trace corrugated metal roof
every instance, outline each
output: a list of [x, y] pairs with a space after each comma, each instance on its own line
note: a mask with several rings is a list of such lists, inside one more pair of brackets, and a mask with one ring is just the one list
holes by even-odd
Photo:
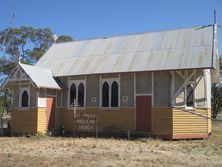
[[34, 66], [24, 64], [20, 63], [19, 64], [22, 68], [32, 80], [39, 88], [46, 88], [57, 89], [61, 89], [56, 82], [53, 77], [51, 70]]
[[51, 47], [37, 63], [36, 66], [50, 68], [53, 72], [54, 76], [77, 75], [107, 73], [125, 72], [148, 71], [165, 70], [182, 69], [205, 68], [212, 68], [213, 26], [203, 26], [181, 29], [151, 32], [138, 34], [95, 39], [55, 44]]

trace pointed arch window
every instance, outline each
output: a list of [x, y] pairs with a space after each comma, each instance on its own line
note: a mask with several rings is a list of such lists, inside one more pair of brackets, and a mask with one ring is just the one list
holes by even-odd
[[186, 94], [186, 106], [189, 107], [194, 107], [194, 90], [192, 85], [190, 83], [188, 86], [187, 84], [186, 91], [187, 91]]
[[78, 87], [78, 107], [84, 107], [84, 87], [83, 83], [80, 83]]
[[[85, 80], [69, 80], [68, 83], [69, 87], [68, 96], [68, 107], [74, 107], [75, 104], [75, 107], [84, 107], [85, 105], [85, 95], [86, 91], [85, 84]], [[74, 101], [76, 102], [74, 105]]]
[[102, 107], [109, 107], [109, 84], [106, 82], [104, 82], [102, 88]]
[[70, 88], [70, 99], [69, 103], [70, 101], [70, 106], [73, 106], [74, 104], [74, 99], [76, 99], [76, 85], [73, 83]]
[[27, 91], [25, 89], [22, 94], [21, 101], [21, 107], [28, 107], [29, 103], [29, 96]]
[[112, 84], [111, 89], [111, 107], [118, 107], [118, 85], [116, 81], [115, 80]]

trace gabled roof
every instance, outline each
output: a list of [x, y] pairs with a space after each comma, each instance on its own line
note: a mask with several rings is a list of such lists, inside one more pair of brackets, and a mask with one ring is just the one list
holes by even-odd
[[[27, 81], [32, 80], [33, 83], [39, 88], [44, 88], [57, 89], [61, 89], [55, 80], [54, 80], [52, 72], [50, 69], [47, 69], [39, 67], [28, 65], [20, 63], [18, 63], [18, 65], [16, 67], [8, 77], [2, 85], [2, 89], [3, 88], [9, 83], [7, 82], [13, 81], [11, 82], [20, 81]], [[25, 78], [24, 79], [22, 75], [20, 78], [14, 78], [14, 75], [19, 71], [20, 71], [25, 74]]]
[[44, 88], [57, 89], [61, 89], [54, 79], [53, 76], [52, 71], [49, 69], [42, 68], [34, 66], [24, 64], [20, 63], [19, 64], [22, 68], [27, 74], [36, 85], [39, 88]]
[[200, 26], [188, 28], [151, 32], [106, 38], [93, 39], [63, 43], [53, 44], [52, 46], [37, 63], [36, 66], [40, 67], [49, 68], [53, 71], [54, 76], [60, 76], [79, 75], [90, 74], [113, 73], [126, 72], [149, 71], [170, 70], [181, 69], [214, 68], [216, 66], [213, 60], [215, 56], [215, 50], [213, 45], [214, 35], [214, 25], [209, 25], [207, 26]]

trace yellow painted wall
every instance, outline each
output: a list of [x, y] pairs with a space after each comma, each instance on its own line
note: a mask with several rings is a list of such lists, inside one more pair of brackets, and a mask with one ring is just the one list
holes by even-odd
[[36, 133], [37, 131], [37, 108], [31, 108], [26, 110], [14, 109], [16, 108], [12, 109], [11, 117], [11, 132], [14, 133]]
[[[98, 127], [99, 131], [105, 131], [107, 128], [107, 126], [112, 126], [117, 127], [112, 130], [116, 131], [119, 131], [119, 129], [122, 131], [132, 130], [131, 131], [135, 130], [135, 115], [134, 108], [123, 108], [114, 110], [108, 109], [91, 108], [87, 108], [84, 110], [77, 110], [77, 112], [98, 112], [99, 121]], [[74, 127], [74, 121], [73, 110], [61, 109], [59, 110], [57, 110], [56, 115], [61, 115], [61, 125], [64, 125], [66, 130], [69, 131], [73, 131]]]
[[200, 116], [210, 117], [210, 109], [198, 108], [192, 111], [193, 112], [197, 114], [193, 114], [188, 112], [181, 109], [171, 108], [153, 108], [152, 113], [152, 127], [153, 133], [154, 135], [167, 136], [167, 138], [174, 138], [174, 136], [184, 136], [184, 138], [188, 137], [188, 138], [196, 135], [198, 138], [198, 135], [206, 135], [211, 132], [211, 120]]
[[172, 135], [172, 108], [153, 108], [152, 111], [152, 130], [154, 135]]
[[12, 111], [11, 129], [12, 133], [30, 133], [45, 132], [45, 108], [33, 108], [23, 109], [13, 108]]
[[45, 132], [46, 120], [46, 108], [39, 108], [37, 109], [38, 113], [37, 116], [38, 114], [37, 120], [38, 118], [37, 124], [38, 122], [37, 127], [37, 131], [43, 133]]
[[[174, 108], [152, 108], [152, 131], [154, 135], [166, 136], [185, 135], [190, 135], [207, 134], [211, 132], [211, 120], [201, 117], [197, 115]], [[97, 112], [99, 117], [99, 126], [98, 124], [99, 131], [106, 131], [108, 126], [114, 126], [113, 132], [125, 132], [128, 130], [135, 131], [135, 108], [122, 108], [114, 110], [109, 109], [91, 108], [87, 108], [84, 110], [77, 110], [77, 112]], [[30, 133], [45, 132], [45, 125], [46, 121], [45, 108], [30, 108], [27, 110], [22, 110], [14, 108], [12, 111], [12, 124], [11, 122], [12, 129], [12, 133]], [[56, 129], [64, 125], [67, 131], [73, 131], [75, 125], [73, 115], [73, 110], [61, 109], [56, 109]], [[201, 115], [210, 117], [210, 109], [196, 109], [194, 112]]]
[[187, 134], [191, 135], [204, 134], [208, 134], [208, 119], [201, 117], [201, 115], [208, 117], [208, 109], [196, 109], [192, 111], [192, 112], [197, 114], [193, 114], [189, 112], [179, 109], [175, 109], [174, 107], [173, 112], [173, 135], [182, 135]]
[[[211, 133], [212, 129], [212, 120], [210, 119], [208, 119], [208, 134]], [[211, 118], [211, 109], [208, 109], [208, 118]]]

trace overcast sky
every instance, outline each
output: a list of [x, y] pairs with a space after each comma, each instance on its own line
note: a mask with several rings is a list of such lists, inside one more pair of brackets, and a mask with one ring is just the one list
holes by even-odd
[[[213, 23], [213, 10], [217, 9], [217, 22], [222, 25], [222, 0], [141, 0], [0, 0], [0, 31], [9, 25], [9, 21], [13, 11], [13, 7], [16, 6], [16, 15], [13, 27], [26, 26], [31, 26], [41, 28], [49, 27], [54, 33], [59, 35], [64, 34], [72, 36], [75, 40], [92, 38], [125, 34], [157, 30], [170, 29], [200, 25], [207, 25]], [[222, 34], [220, 29], [219, 41], [220, 55], [222, 51]]]

